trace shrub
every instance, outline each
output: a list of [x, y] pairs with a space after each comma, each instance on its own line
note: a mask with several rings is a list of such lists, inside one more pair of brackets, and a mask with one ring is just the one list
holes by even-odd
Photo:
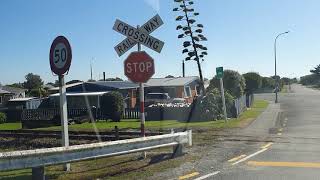
[[311, 75], [307, 75], [300, 78], [300, 83], [303, 85], [312, 85], [319, 84], [320, 80], [319, 76], [315, 74], [309, 74]]
[[[206, 96], [201, 99], [202, 100], [198, 101], [197, 108], [200, 113], [199, 114], [201, 118], [201, 120], [213, 120], [220, 119], [223, 117], [222, 100], [220, 91], [216, 88], [212, 89], [211, 89], [206, 92]], [[227, 113], [227, 114], [229, 118], [232, 114], [232, 110], [233, 106], [234, 98], [230, 93], [226, 92], [225, 93], [225, 97]]]
[[[236, 71], [230, 70], [224, 70], [223, 82], [224, 84], [224, 89], [234, 97], [236, 97], [238, 98], [242, 96], [244, 92], [245, 86], [245, 80], [243, 76]], [[218, 79], [214, 77], [210, 82], [210, 84], [208, 88], [209, 91], [215, 88], [221, 87], [220, 86], [219, 79]]]
[[275, 80], [273, 78], [267, 77], [263, 77], [262, 80], [262, 86], [260, 87], [265, 88], [270, 88], [274, 89], [275, 88], [274, 84], [275, 86]]
[[102, 114], [107, 117], [108, 117], [114, 121], [120, 121], [121, 116], [124, 106], [124, 102], [122, 94], [118, 92], [111, 92], [102, 96], [101, 101], [101, 106]]
[[258, 73], [252, 72], [248, 72], [250, 73], [243, 74], [244, 79], [245, 77], [246, 90], [251, 93], [256, 90], [260, 88], [261, 88], [262, 83], [262, 79], [260, 75]]
[[2, 124], [6, 122], [7, 120], [6, 114], [2, 112], [0, 112], [0, 124]]

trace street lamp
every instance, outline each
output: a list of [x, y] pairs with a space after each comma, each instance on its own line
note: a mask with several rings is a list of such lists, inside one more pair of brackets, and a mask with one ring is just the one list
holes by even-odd
[[276, 55], [277, 49], [276, 51], [277, 45], [276, 47], [277, 43], [278, 36], [279, 38], [280, 36], [288, 33], [291, 31], [288, 31], [281, 33], [276, 36], [274, 44], [274, 48], [275, 62], [275, 85], [276, 83], [275, 88], [276, 88], [275, 90], [276, 96], [275, 103], [278, 103], [278, 96], [279, 84], [277, 76], [277, 53]]

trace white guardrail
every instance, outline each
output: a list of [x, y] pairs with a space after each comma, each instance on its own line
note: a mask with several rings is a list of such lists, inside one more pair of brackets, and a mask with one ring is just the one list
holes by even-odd
[[182, 154], [182, 148], [184, 144], [192, 145], [192, 131], [190, 130], [185, 132], [173, 133], [169, 134], [146, 137], [115, 141], [78, 145], [66, 147], [59, 147], [30, 150], [7, 152], [0, 153], [0, 171], [9, 170], [32, 168], [32, 175], [34, 179], [44, 179], [44, 166], [59, 164], [104, 157], [114, 156], [138, 152], [150, 150], [163, 147], [174, 146], [174, 156], [178, 156]]

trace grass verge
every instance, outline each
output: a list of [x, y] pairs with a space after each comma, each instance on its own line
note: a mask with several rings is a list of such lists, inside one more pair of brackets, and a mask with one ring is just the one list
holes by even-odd
[[[242, 127], [249, 123], [253, 120], [268, 106], [268, 101], [258, 100], [254, 102], [253, 106], [246, 111], [241, 114], [239, 118], [229, 119], [226, 124], [223, 120], [212, 121], [194, 122], [184, 122], [173, 120], [151, 121], [146, 121], [146, 128], [152, 130], [156, 130], [163, 129], [192, 127], [199, 128], [229, 128]], [[121, 122], [111, 122], [99, 121], [95, 123], [86, 123], [69, 125], [69, 131], [94, 131], [95, 127], [100, 131], [109, 131], [113, 130], [116, 125], [120, 129], [140, 129], [140, 120], [136, 119], [131, 119], [129, 120], [121, 120]], [[14, 130], [21, 129], [21, 123], [7, 123], [3, 124], [0, 124], [0, 130]], [[61, 130], [61, 126], [52, 126], [54, 127], [42, 128], [38, 128], [34, 130], [46, 130], [50, 131], [53, 130], [57, 131]]]
[[[268, 102], [263, 100], [258, 100], [254, 102], [253, 106], [246, 111], [241, 114], [239, 118], [229, 119], [226, 124], [223, 120], [212, 121], [194, 122], [184, 122], [173, 120], [151, 121], [146, 121], [146, 128], [152, 130], [162, 129], [179, 128], [191, 127], [200, 128], [227, 128], [242, 127], [249, 122], [253, 120], [268, 106]], [[69, 127], [70, 131], [93, 131], [95, 126], [100, 131], [107, 131], [113, 130], [116, 125], [121, 129], [140, 129], [140, 120], [123, 120], [120, 122], [111, 122], [99, 121], [95, 123], [87, 123], [70, 125]], [[53, 126], [55, 127], [43, 128], [37, 128], [40, 130], [59, 130], [62, 128], [59, 126]]]
[[[184, 163], [190, 162], [192, 163], [197, 161], [200, 157], [201, 152], [196, 155], [187, 154], [181, 157], [173, 159], [170, 159], [172, 148], [161, 148], [148, 153], [149, 157], [144, 160], [138, 160], [137, 158], [140, 154], [134, 154], [123, 156], [104, 158], [78, 162], [71, 164], [72, 171], [67, 173], [63, 171], [61, 165], [52, 166], [46, 167], [46, 174], [49, 179], [75, 179], [79, 180], [84, 179], [147, 179], [160, 172], [177, 167]], [[267, 101], [256, 100], [252, 107], [246, 111], [237, 119], [230, 120], [225, 124], [223, 120], [206, 122], [195, 122], [187, 123], [167, 121], [163, 121], [147, 122], [147, 128], [154, 128], [160, 125], [167, 128], [176, 127], [185, 127], [185, 126], [205, 129], [209, 130], [198, 131], [194, 131], [193, 141], [195, 142], [193, 146], [208, 146], [208, 144], [213, 142], [212, 134], [217, 132], [217, 129], [243, 127], [249, 124], [261, 114], [268, 105]], [[0, 179], [31, 179], [31, 169], [25, 169], [23, 170], [0, 172]], [[113, 125], [108, 126], [109, 123], [102, 122], [104, 123], [96, 126], [103, 129], [110, 129], [116, 124], [122, 128], [135, 127], [139, 127], [139, 123], [134, 120], [126, 122], [113, 123]], [[89, 124], [81, 125], [72, 125], [75, 126], [82, 127], [85, 129], [91, 128]]]

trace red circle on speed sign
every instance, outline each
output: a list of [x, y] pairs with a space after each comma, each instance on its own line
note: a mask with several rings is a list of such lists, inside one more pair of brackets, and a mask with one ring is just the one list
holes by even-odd
[[127, 58], [124, 62], [124, 67], [125, 75], [133, 82], [140, 83], [144, 83], [148, 81], [153, 75], [155, 72], [154, 64], [154, 60], [144, 51], [140, 51], [138, 52], [132, 52]]
[[51, 46], [50, 51], [49, 57], [50, 63], [50, 67], [53, 73], [57, 74], [58, 75], [62, 75], [66, 73], [69, 69], [71, 64], [72, 56], [71, 46], [70, 45], [68, 40], [63, 36], [59, 36], [55, 38]]

